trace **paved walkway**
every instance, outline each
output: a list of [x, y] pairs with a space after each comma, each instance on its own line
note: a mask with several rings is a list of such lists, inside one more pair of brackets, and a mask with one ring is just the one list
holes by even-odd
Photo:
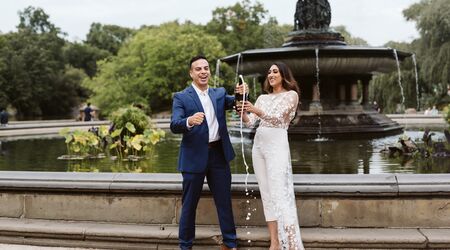
[[90, 249], [88, 248], [74, 248], [56, 247], [45, 247], [37, 246], [25, 245], [7, 244], [0, 244], [0, 250], [79, 250]]
[[387, 116], [394, 121], [398, 123], [403, 126], [407, 129], [419, 129], [423, 128], [438, 129], [444, 129], [448, 127], [448, 125], [445, 121], [442, 115], [435, 116], [419, 114], [388, 114]]
[[[58, 134], [60, 130], [64, 128], [68, 128], [71, 130], [79, 129], [82, 130], [87, 130], [93, 127], [104, 125], [109, 125], [111, 121], [94, 121], [88, 122], [69, 120], [49, 120], [47, 121], [15, 121], [11, 122], [5, 127], [0, 127], [0, 138], [3, 137], [31, 136], [40, 135], [53, 135]], [[169, 119], [154, 119], [153, 121], [155, 122], [157, 127], [163, 129], [168, 129], [170, 121]]]
[[[98, 121], [86, 122], [70, 120], [48, 120], [44, 121], [12, 121], [5, 127], [0, 127], [0, 137], [34, 136], [35, 135], [56, 135], [63, 128], [87, 130], [94, 126], [109, 125], [111, 121]], [[449, 127], [441, 115], [437, 116], [432, 116], [420, 114], [387, 114], [388, 117], [402, 125], [407, 129], [415, 129], [428, 127], [434, 129], [443, 129]], [[161, 119], [153, 119], [157, 127], [163, 129], [169, 129], [170, 119], [166, 118]]]

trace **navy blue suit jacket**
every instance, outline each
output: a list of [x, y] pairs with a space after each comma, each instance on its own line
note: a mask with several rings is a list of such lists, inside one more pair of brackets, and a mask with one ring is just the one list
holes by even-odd
[[[201, 125], [192, 127], [190, 130], [187, 128], [186, 121], [188, 117], [198, 112], [204, 112], [199, 98], [194, 88], [191, 86], [180, 92], [176, 93], [173, 98], [172, 116], [170, 128], [173, 133], [182, 133], [183, 137], [180, 147], [178, 165], [178, 170], [182, 172], [199, 173], [204, 172], [207, 166], [209, 131], [207, 123], [205, 118]], [[226, 117], [225, 110], [232, 109], [234, 102], [234, 96], [227, 95], [224, 88], [213, 88], [209, 87], [208, 93], [213, 104], [219, 127], [219, 134], [221, 139], [223, 151], [226, 161], [230, 162], [235, 156], [228, 133], [226, 122]]]

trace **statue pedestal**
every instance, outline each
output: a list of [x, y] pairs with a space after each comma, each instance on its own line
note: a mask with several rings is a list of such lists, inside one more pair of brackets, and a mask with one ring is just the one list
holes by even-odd
[[343, 37], [340, 33], [331, 31], [331, 30], [310, 29], [308, 30], [299, 30], [290, 32], [285, 40], [285, 42], [281, 47], [291, 47], [309, 45], [346, 45]]

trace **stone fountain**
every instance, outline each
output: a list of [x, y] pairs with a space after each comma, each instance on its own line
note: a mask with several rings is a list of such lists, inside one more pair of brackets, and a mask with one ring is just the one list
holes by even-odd
[[327, 0], [298, 0], [296, 6], [294, 30], [288, 34], [282, 47], [278, 48], [258, 49], [248, 50], [222, 58], [221, 60], [236, 68], [239, 73], [248, 76], [255, 77], [261, 84], [264, 80], [268, 69], [274, 61], [282, 61], [290, 67], [301, 89], [301, 104], [289, 132], [291, 136], [310, 137], [324, 136], [329, 137], [342, 136], [346, 137], [357, 136], [368, 136], [373, 137], [399, 133], [403, 130], [399, 124], [391, 120], [386, 116], [374, 110], [369, 100], [369, 85], [373, 75], [397, 70], [397, 60], [401, 61], [412, 55], [406, 52], [396, 51], [390, 48], [347, 45], [341, 34], [330, 29], [331, 9]]

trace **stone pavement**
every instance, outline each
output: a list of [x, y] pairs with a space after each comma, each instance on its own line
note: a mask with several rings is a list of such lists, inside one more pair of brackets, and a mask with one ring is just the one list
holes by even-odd
[[[11, 122], [5, 127], [0, 127], [0, 137], [19, 137], [39, 135], [45, 135], [58, 134], [60, 130], [64, 128], [68, 128], [71, 130], [79, 129], [83, 130], [87, 130], [92, 127], [97, 127], [103, 125], [110, 125], [110, 121], [105, 120], [103, 121], [92, 121], [88, 122], [69, 120], [49, 120], [47, 121], [15, 121]], [[170, 119], [153, 119], [157, 127], [163, 129], [169, 129]]]
[[442, 115], [433, 116], [429, 115], [417, 114], [388, 114], [387, 117], [400, 124], [406, 129], [419, 129], [423, 128], [438, 129], [444, 129], [448, 127], [448, 125]]
[[[29, 135], [42, 135], [57, 134], [61, 129], [66, 127], [72, 130], [75, 129], [79, 129], [86, 130], [94, 126], [109, 125], [110, 121], [94, 121], [88, 122], [69, 120], [46, 120], [42, 121], [39, 120], [35, 121], [13, 121], [9, 123], [7, 127], [0, 127], [0, 137], [11, 137]], [[388, 114], [387, 116], [407, 129], [412, 129], [429, 127], [435, 129], [442, 129], [448, 127], [442, 116], [426, 116], [422, 114]], [[158, 128], [164, 129], [168, 129], [170, 124], [170, 119], [166, 118], [161, 118], [157, 119], [152, 119]], [[229, 124], [236, 124], [237, 120], [231, 120]]]
[[56, 247], [46, 247], [38, 246], [26, 245], [8, 244], [0, 244], [0, 250], [83, 250], [88, 248], [74, 248]]
[[[84, 222], [26, 219], [2, 218], [0, 225], [0, 242], [7, 243], [23, 244], [24, 248], [9, 248], [13, 249], [90, 249], [153, 249], [176, 250], [178, 242], [177, 237], [178, 227], [173, 225], [152, 225]], [[406, 228], [309, 228], [301, 228], [303, 241], [307, 249], [449, 249], [450, 243], [450, 229]], [[239, 227], [237, 231], [240, 241], [240, 249], [258, 250], [267, 249], [269, 241], [266, 227]], [[197, 226], [196, 235], [196, 242], [199, 246], [194, 248], [203, 250], [210, 249], [219, 249], [220, 240], [220, 231], [217, 225], [210, 226]], [[57, 246], [61, 248], [34, 248], [30, 245]], [[15, 245], [5, 245], [15, 247]]]

